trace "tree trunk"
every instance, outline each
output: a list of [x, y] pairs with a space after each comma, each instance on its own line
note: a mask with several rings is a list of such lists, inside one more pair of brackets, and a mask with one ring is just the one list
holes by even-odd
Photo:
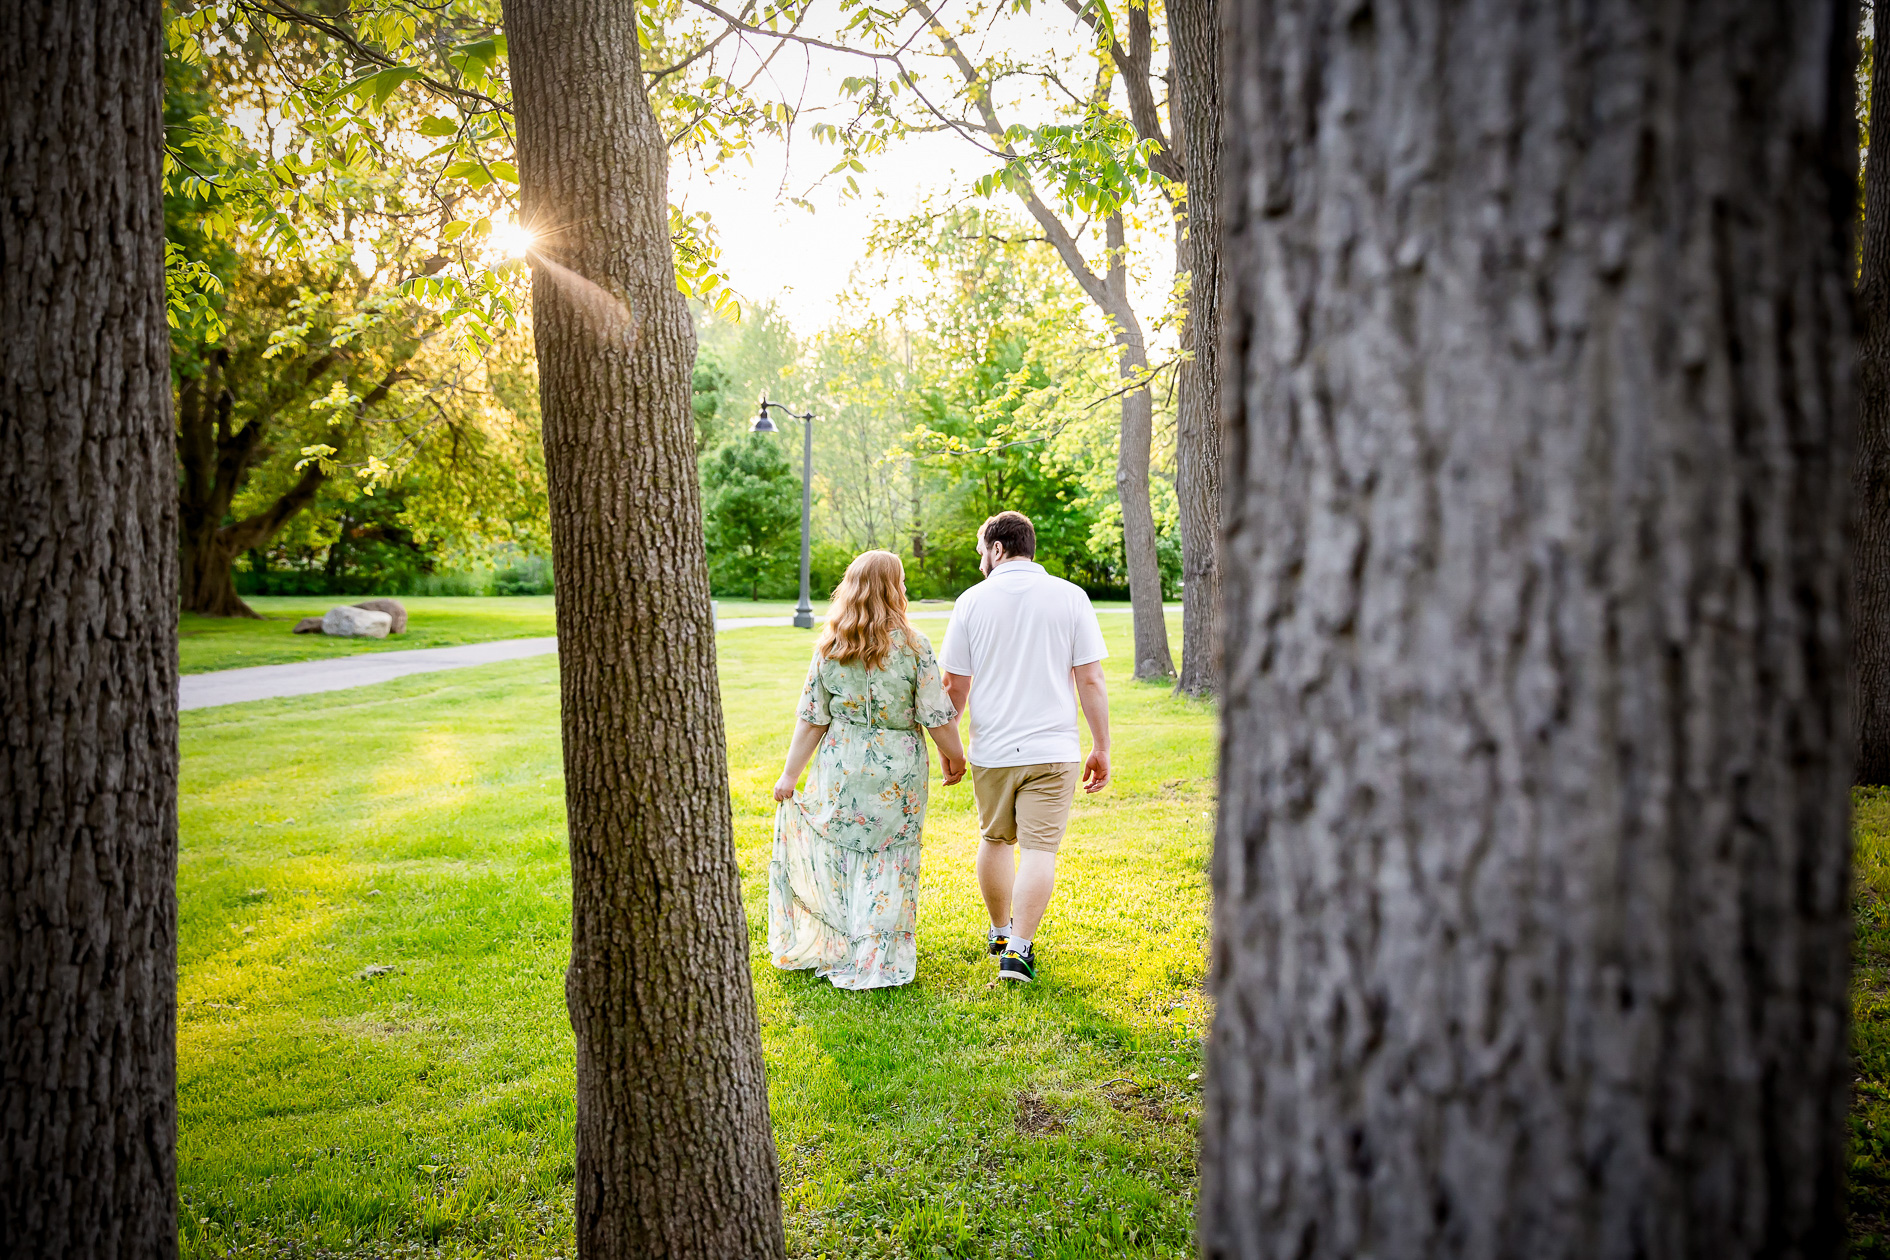
[[8, 1257], [175, 1256], [176, 519], [160, 192], [162, 33], [157, 3], [68, 4], [61, 0], [17, 0], [0, 8], [0, 184], [0, 530], [0, 644], [6, 736], [0, 756], [0, 1100], [0, 1237]]
[[1848, 945], [1848, 479], [1852, 441], [1848, 267], [1855, 178], [1852, 12], [1831, 0], [1749, 0], [1712, 5], [1254, 2], [1228, 5], [1224, 233], [1229, 427], [1223, 766], [1200, 1234], [1205, 1257], [1833, 1257], [1842, 1249]]
[[576, 1230], [580, 1256], [741, 1258], [785, 1255], [777, 1177], [731, 821], [709, 589], [691, 424], [692, 321], [675, 286], [667, 221], [666, 150], [645, 94], [639, 63], [635, 7], [594, 0], [507, 0], [504, 9], [517, 114], [522, 220], [543, 234], [532, 256], [534, 313], [554, 549], [574, 914], [567, 997], [577, 1045]]
[[1220, 268], [1217, 203], [1221, 140], [1218, 18], [1216, 0], [1168, 0], [1167, 17], [1170, 33], [1173, 124], [1187, 177], [1186, 238], [1177, 244], [1177, 264], [1192, 274], [1182, 344], [1193, 356], [1179, 368], [1177, 384], [1177, 480], [1183, 559], [1182, 663], [1176, 689], [1195, 696], [1212, 692], [1219, 675], [1222, 647], [1219, 556], [1222, 488], [1218, 358]]
[[208, 537], [186, 534], [181, 549], [181, 606], [186, 611], [212, 616], [259, 618], [242, 599], [234, 587], [233, 564], [240, 550], [221, 539], [219, 531], [208, 531]]
[[[1856, 539], [1853, 549], [1856, 610], [1853, 623], [1854, 713], [1857, 783], [1890, 785], [1890, 144], [1872, 143], [1867, 156], [1858, 297], [1858, 431], [1853, 483], [1857, 501]], [[1872, 66], [1869, 127], [1872, 138], [1890, 136], [1890, 5], [1879, 2], [1873, 12], [1875, 58]]]
[[[289, 520], [313, 502], [326, 476], [318, 463], [310, 463], [296, 482], [265, 510], [238, 521], [229, 521], [231, 508], [253, 465], [264, 456], [272, 413], [266, 410], [238, 428], [232, 426], [233, 397], [223, 381], [231, 356], [220, 347], [207, 353], [201, 374], [184, 378], [179, 389], [176, 428], [181, 568], [181, 606], [184, 611], [213, 616], [259, 617], [235, 591], [232, 565], [241, 552], [266, 546]], [[316, 358], [311, 365], [300, 365], [303, 389], [311, 387], [340, 357], [331, 351]], [[363, 407], [384, 399], [398, 376], [398, 366], [363, 398]]]
[[[1151, 392], [1145, 386], [1123, 393], [1120, 403], [1120, 427], [1116, 481], [1123, 525], [1125, 561], [1130, 585], [1135, 656], [1134, 677], [1138, 681], [1173, 677], [1174, 669], [1167, 636], [1156, 536], [1149, 486], [1153, 420]], [[1106, 229], [1110, 260], [1107, 279], [1117, 329], [1119, 376], [1125, 383], [1147, 375], [1147, 355], [1142, 330], [1129, 304], [1124, 229], [1120, 214], [1108, 216]]]

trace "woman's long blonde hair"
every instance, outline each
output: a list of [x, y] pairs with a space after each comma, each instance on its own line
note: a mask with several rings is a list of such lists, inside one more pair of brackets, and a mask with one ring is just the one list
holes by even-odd
[[903, 566], [898, 556], [887, 550], [873, 550], [857, 555], [833, 593], [824, 626], [817, 642], [817, 649], [826, 659], [842, 664], [858, 661], [868, 670], [882, 667], [893, 649], [892, 632], [901, 631], [909, 648], [917, 636], [908, 621]]

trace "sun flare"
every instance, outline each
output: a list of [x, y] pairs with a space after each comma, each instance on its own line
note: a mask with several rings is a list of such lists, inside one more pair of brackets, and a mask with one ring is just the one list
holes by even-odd
[[531, 231], [516, 223], [504, 222], [493, 225], [489, 241], [491, 249], [502, 257], [509, 258], [521, 257], [529, 251], [534, 239]]

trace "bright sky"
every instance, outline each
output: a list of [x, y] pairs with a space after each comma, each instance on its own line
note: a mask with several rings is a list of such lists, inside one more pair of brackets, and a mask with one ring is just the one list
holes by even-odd
[[812, 214], [784, 199], [800, 195], [834, 161], [834, 150], [804, 140], [792, 157], [778, 144], [759, 150], [753, 169], [742, 163], [728, 164], [707, 177], [679, 168], [672, 172], [672, 199], [691, 210], [709, 210], [717, 227], [726, 269], [744, 303], [773, 299], [798, 332], [812, 333], [831, 319], [835, 300], [848, 285], [853, 267], [863, 260], [875, 217], [897, 218], [916, 210], [927, 193], [946, 194], [963, 189], [988, 168], [975, 148], [955, 136], [932, 134], [913, 137], [891, 152], [869, 161], [866, 174], [857, 176], [863, 196], [845, 199], [843, 182], [826, 185], [807, 195], [818, 211]]

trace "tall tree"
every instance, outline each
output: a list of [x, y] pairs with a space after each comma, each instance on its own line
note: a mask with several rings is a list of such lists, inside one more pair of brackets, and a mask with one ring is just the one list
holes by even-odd
[[1838, 1255], [1847, 1088], [1848, 486], [1851, 446], [1850, 224], [1856, 199], [1852, 8], [1841, 0], [1745, 0], [1701, 7], [1610, 0], [1583, 6], [1263, 0], [1226, 6], [1225, 296], [1229, 415], [1223, 788], [1214, 875], [1217, 1015], [1210, 1042], [1200, 1223], [1206, 1257], [1749, 1257]]
[[675, 278], [667, 204], [667, 154], [639, 70], [638, 7], [597, 0], [505, 0], [524, 222], [541, 233], [533, 260], [533, 305], [557, 589], [564, 746], [574, 905], [568, 1002], [577, 1042], [576, 1229], [580, 1254], [586, 1257], [765, 1257], [785, 1255], [775, 1158], [735, 857], [691, 414], [694, 330]]
[[1216, 0], [1168, 0], [1166, 12], [1170, 34], [1170, 111], [1186, 181], [1186, 213], [1179, 223], [1185, 235], [1177, 244], [1177, 268], [1190, 276], [1183, 346], [1191, 355], [1178, 369], [1176, 459], [1183, 556], [1183, 659], [1176, 686], [1181, 692], [1198, 695], [1212, 691], [1219, 674], [1222, 639], [1219, 551], [1222, 494], [1219, 369], [1219, 322], [1220, 270], [1218, 212], [1221, 115], [1218, 14]]
[[[962, 78], [961, 93], [973, 116], [954, 123], [1012, 165], [1007, 183], [1090, 300], [1108, 320], [1117, 347], [1119, 376], [1122, 384], [1116, 481], [1122, 516], [1124, 551], [1133, 608], [1134, 678], [1168, 678], [1175, 674], [1167, 633], [1149, 478], [1153, 429], [1153, 398], [1147, 386], [1149, 367], [1146, 334], [1130, 300], [1125, 226], [1120, 203], [1103, 204], [1105, 254], [1097, 266], [1084, 256], [1078, 237], [1017, 167], [1024, 161], [1014, 133], [999, 114], [993, 83], [1003, 69], [976, 63], [925, 0], [907, 0], [907, 8], [919, 18]], [[1131, 49], [1116, 50], [1099, 77], [1090, 103], [1098, 111], [1104, 107], [1117, 59], [1130, 64], [1123, 78], [1134, 108], [1143, 114], [1142, 124], [1161, 134], [1150, 88], [1151, 31], [1146, 7], [1130, 7]], [[1150, 146], [1149, 166], [1171, 179], [1182, 175], [1162, 139]]]
[[[1857, 504], [1856, 538], [1853, 550], [1856, 611], [1853, 626], [1856, 779], [1861, 784], [1890, 785], [1890, 145], [1872, 143], [1867, 154], [1858, 292], [1858, 429], [1853, 481]], [[1890, 133], [1890, 6], [1880, 2], [1874, 6], [1868, 132], [1873, 139]]]
[[20, 0], [0, 8], [0, 307], [0, 661], [6, 737], [0, 756], [0, 1099], [0, 1236], [10, 1257], [175, 1255], [176, 504], [172, 470], [162, 208], [162, 30], [158, 3]]

